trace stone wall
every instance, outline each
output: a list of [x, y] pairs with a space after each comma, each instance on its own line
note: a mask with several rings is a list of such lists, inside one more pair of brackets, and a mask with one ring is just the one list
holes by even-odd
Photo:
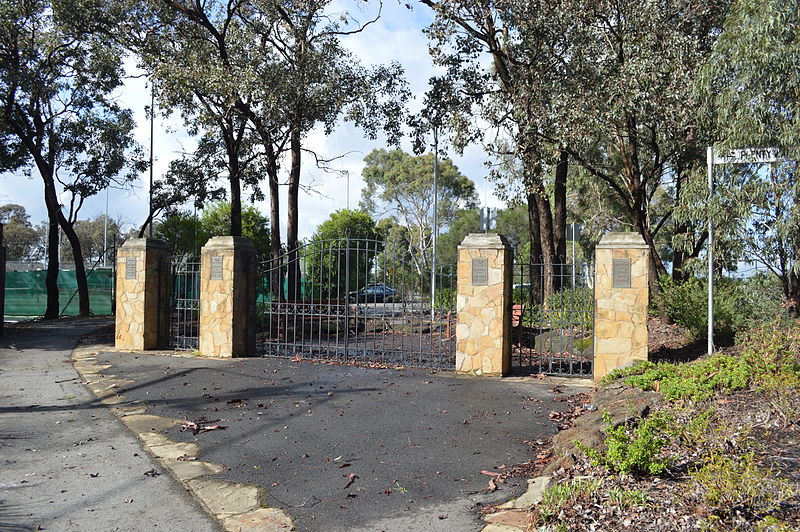
[[456, 372], [472, 375], [497, 376], [507, 375], [510, 370], [511, 344], [511, 271], [513, 264], [512, 250], [505, 238], [498, 234], [469, 234], [459, 246], [457, 272], [458, 282], [457, 302], [458, 322], [456, 330]]
[[599, 380], [615, 369], [629, 365], [638, 360], [648, 360], [648, 332], [647, 328], [648, 298], [649, 247], [638, 233], [609, 233], [603, 236], [595, 251], [595, 301], [594, 332], [594, 379]]
[[200, 276], [200, 302], [199, 347], [201, 353], [208, 356], [220, 357], [251, 356], [255, 355], [256, 305], [256, 249], [251, 241], [242, 237], [221, 236], [214, 237], [202, 248]]
[[116, 308], [115, 346], [120, 349], [156, 349], [168, 347], [169, 319], [169, 305], [171, 278], [170, 263], [170, 250], [165, 243], [157, 240], [133, 238], [126, 241], [117, 253]]

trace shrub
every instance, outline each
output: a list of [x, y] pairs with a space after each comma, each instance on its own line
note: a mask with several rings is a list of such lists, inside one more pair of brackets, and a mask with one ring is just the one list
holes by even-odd
[[783, 502], [793, 497], [795, 493], [789, 482], [776, 476], [772, 470], [759, 468], [756, 456], [753, 451], [732, 457], [719, 453], [713, 454], [702, 466], [691, 472], [691, 480], [695, 490], [714, 513], [724, 516], [736, 510], [744, 510], [755, 515], [761, 515], [775, 509]]
[[603, 466], [614, 472], [658, 475], [665, 471], [669, 464], [668, 459], [662, 455], [663, 448], [668, 442], [667, 431], [673, 421], [672, 417], [667, 413], [662, 411], [653, 414], [643, 419], [631, 430], [625, 425], [614, 427], [609, 412], [604, 412], [603, 417], [606, 424], [606, 437], [604, 442], [607, 448], [604, 452], [587, 446], [579, 442], [575, 442], [579, 449], [589, 457], [593, 464]]
[[557, 516], [568, 504], [575, 502], [582, 497], [593, 494], [601, 485], [601, 480], [574, 479], [568, 482], [558, 483], [547, 488], [542, 495], [542, 500], [538, 508], [538, 514], [541, 520], [546, 522]]
[[635, 489], [624, 489], [617, 487], [609, 489], [608, 494], [608, 501], [610, 505], [618, 506], [624, 509], [633, 506], [641, 506], [647, 503], [649, 496], [647, 492]]
[[740, 334], [736, 339], [742, 354], [738, 356], [721, 353], [686, 364], [656, 363], [646, 362], [614, 371], [603, 379], [603, 384], [621, 379], [628, 385], [647, 390], [658, 390], [670, 401], [686, 399], [695, 401], [708, 398], [718, 392], [727, 393], [741, 389], [753, 388], [780, 393], [784, 393], [788, 389], [800, 390], [800, 323], [763, 325]]
[[[687, 328], [694, 338], [705, 337], [707, 330], [707, 303], [708, 285], [706, 280], [693, 278], [681, 283], [675, 283], [669, 276], [663, 276], [660, 280], [662, 291], [661, 297], [654, 304], [664, 310], [667, 316], [676, 323]], [[733, 279], [722, 278], [715, 280], [714, 307], [714, 321], [715, 333], [722, 336], [733, 337], [737, 330], [745, 326], [752, 317], [752, 302], [748, 297], [744, 281]]]
[[530, 326], [541, 326], [546, 328], [580, 326], [590, 330], [593, 326], [593, 312], [594, 298], [592, 289], [584, 286], [567, 287], [551, 295], [546, 305], [530, 306], [530, 285], [520, 285], [512, 289], [512, 299], [514, 304], [527, 305], [523, 319], [523, 325]]

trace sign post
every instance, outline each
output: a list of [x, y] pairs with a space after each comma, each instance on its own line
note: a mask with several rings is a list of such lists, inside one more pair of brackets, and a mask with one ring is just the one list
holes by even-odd
[[[766, 164], [780, 162], [785, 160], [779, 149], [775, 148], [748, 148], [732, 149], [715, 154], [714, 148], [710, 145], [707, 149], [708, 181], [708, 197], [710, 202], [713, 192], [713, 165], [732, 164]], [[708, 318], [707, 351], [710, 356], [713, 352], [713, 321], [714, 317], [713, 296], [714, 291], [713, 278], [713, 216], [709, 211], [708, 224]]]

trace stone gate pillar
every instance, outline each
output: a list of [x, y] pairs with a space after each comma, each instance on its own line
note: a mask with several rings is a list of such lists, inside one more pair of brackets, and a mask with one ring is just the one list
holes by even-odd
[[116, 304], [115, 323], [115, 346], [119, 349], [133, 349], [137, 350], [167, 348], [169, 341], [169, 305], [171, 280], [170, 263], [171, 257], [170, 250], [166, 243], [155, 239], [130, 238], [120, 247], [117, 254]]
[[227, 236], [218, 236], [211, 238], [201, 250], [199, 348], [202, 355], [220, 357], [234, 357], [253, 356], [255, 352], [256, 328], [256, 248], [248, 238]]
[[467, 236], [458, 248], [457, 283], [457, 302], [458, 322], [456, 330], [456, 372], [473, 375], [500, 376], [505, 375], [510, 371], [511, 347], [511, 307], [513, 258], [511, 247], [505, 237], [495, 234], [474, 233]]
[[5, 293], [5, 283], [6, 261], [6, 248], [4, 243], [3, 230], [3, 224], [0, 222], [0, 336], [4, 335], [3, 334], [4, 311]]
[[594, 379], [599, 380], [615, 369], [629, 365], [635, 361], [648, 359], [648, 334], [647, 323], [649, 296], [648, 292], [649, 248], [639, 233], [607, 233], [602, 238], [595, 251], [594, 371]]

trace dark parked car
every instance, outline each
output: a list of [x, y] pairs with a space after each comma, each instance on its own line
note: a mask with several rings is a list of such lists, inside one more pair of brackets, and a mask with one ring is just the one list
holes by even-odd
[[347, 299], [351, 302], [366, 302], [368, 303], [392, 301], [396, 295], [396, 291], [392, 288], [383, 284], [372, 284], [366, 286], [359, 290], [350, 293]]

